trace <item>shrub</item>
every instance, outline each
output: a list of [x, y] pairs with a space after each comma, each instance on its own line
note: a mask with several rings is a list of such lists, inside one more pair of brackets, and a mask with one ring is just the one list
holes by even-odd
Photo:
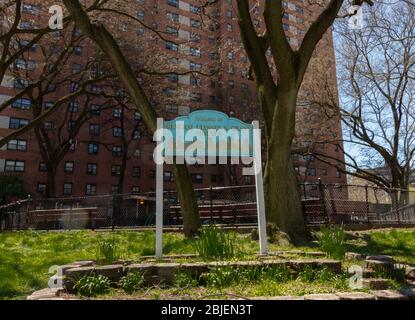
[[107, 293], [109, 291], [111, 284], [110, 280], [106, 277], [102, 275], [88, 275], [81, 278], [75, 283], [75, 287], [77, 290], [79, 295], [89, 297], [93, 297]]
[[193, 288], [199, 286], [199, 284], [197, 280], [192, 277], [189, 273], [184, 272], [180, 272], [175, 274], [174, 286], [181, 289], [188, 288]]
[[210, 227], [203, 229], [201, 235], [194, 244], [195, 249], [202, 258], [207, 259], [227, 259], [235, 257], [240, 255], [241, 251], [237, 245], [237, 241], [236, 234], [232, 232], [225, 232], [222, 230], [215, 227]]
[[111, 239], [113, 240], [103, 240], [99, 241], [95, 249], [95, 253], [97, 261], [102, 261], [105, 263], [110, 264], [112, 263], [119, 258], [118, 253], [118, 248], [115, 239]]
[[144, 282], [144, 276], [142, 273], [138, 272], [129, 272], [127, 275], [121, 278], [119, 284], [120, 286], [125, 292], [130, 294], [136, 291], [137, 291], [143, 286]]
[[334, 226], [336, 227], [328, 227], [330, 228], [325, 227], [321, 229], [317, 236], [319, 244], [322, 250], [330, 257], [336, 259], [343, 260], [346, 250], [346, 234], [342, 227]]

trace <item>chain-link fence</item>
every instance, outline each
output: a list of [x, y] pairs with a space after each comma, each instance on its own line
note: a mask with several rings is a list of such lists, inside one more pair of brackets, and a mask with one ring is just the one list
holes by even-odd
[[307, 222], [313, 224], [320, 224], [327, 223], [338, 224], [342, 223], [347, 224], [351, 223], [392, 224], [415, 224], [415, 192], [407, 190], [389, 189], [365, 185], [352, 185], [324, 184], [320, 182], [316, 184], [301, 184], [301, 191], [304, 212]]
[[[35, 229], [48, 230], [71, 229], [90, 229], [124, 227], [151, 227], [155, 225], [155, 193], [146, 193], [138, 195], [110, 195], [89, 197], [51, 199], [27, 199], [0, 207], [0, 230], [14, 230]], [[386, 224], [415, 224], [415, 192], [400, 190], [390, 190], [369, 186], [326, 184], [321, 183], [301, 184], [300, 188], [304, 214], [307, 224], [352, 224], [357, 223]], [[208, 188], [195, 190], [202, 224], [255, 225], [257, 221], [256, 197], [255, 186], [235, 186], [231, 187]], [[181, 226], [183, 222], [180, 203], [176, 191], [165, 191], [164, 196], [164, 224], [172, 226]]]

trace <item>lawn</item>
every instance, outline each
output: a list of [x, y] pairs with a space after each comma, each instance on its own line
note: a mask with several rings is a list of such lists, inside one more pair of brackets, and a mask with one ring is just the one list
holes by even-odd
[[[22, 232], [0, 233], [0, 299], [23, 299], [36, 290], [47, 287], [48, 271], [51, 266], [67, 264], [79, 260], [92, 260], [96, 258], [95, 250], [99, 241], [103, 239], [114, 239], [118, 245], [121, 258], [139, 260], [141, 256], [154, 255], [155, 232], [117, 231], [113, 232], [74, 231], [50, 232], [22, 231]], [[352, 234], [352, 239], [348, 241], [348, 250], [358, 252], [370, 254], [392, 254], [399, 262], [415, 263], [415, 229], [386, 230], [360, 233], [356, 235]], [[244, 285], [237, 284], [230, 284], [229, 288], [217, 290], [206, 288], [202, 290], [196, 289], [189, 289], [189, 296], [201, 297], [219, 292], [233, 292], [244, 296], [249, 295], [260, 295], [265, 292], [276, 294], [288, 294], [314, 292], [328, 292], [337, 287], [342, 288], [344, 283], [338, 279], [322, 282], [306, 282], [302, 279], [291, 279], [284, 282], [257, 282]], [[193, 245], [194, 240], [185, 239], [179, 234], [167, 233], [164, 239], [164, 254], [172, 254], [195, 253]], [[245, 259], [253, 258], [258, 251], [258, 243], [251, 240], [249, 235], [238, 235], [238, 243], [244, 247]], [[152, 297], [174, 294], [174, 289], [161, 291], [156, 289], [151, 292]], [[309, 248], [299, 248], [304, 251], [316, 251], [315, 244]], [[288, 249], [271, 245], [271, 251]], [[186, 295], [186, 289], [181, 292]]]

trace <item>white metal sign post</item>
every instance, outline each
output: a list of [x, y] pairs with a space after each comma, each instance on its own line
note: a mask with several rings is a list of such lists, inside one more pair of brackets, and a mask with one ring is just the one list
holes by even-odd
[[265, 204], [263, 182], [262, 158], [261, 141], [261, 133], [258, 120], [252, 123], [254, 130], [253, 144], [254, 148], [254, 164], [256, 187], [257, 213], [258, 215], [258, 231], [260, 243], [260, 254], [265, 255], [268, 253], [267, 244], [266, 220], [265, 209]]
[[[164, 159], [156, 159], [156, 258], [161, 260], [163, 252], [163, 216], [164, 188], [163, 184], [164, 180], [163, 174], [164, 175], [163, 169], [164, 165]], [[163, 143], [162, 131], [164, 122], [163, 119], [158, 119], [157, 122], [157, 137], [156, 137], [158, 145]]]

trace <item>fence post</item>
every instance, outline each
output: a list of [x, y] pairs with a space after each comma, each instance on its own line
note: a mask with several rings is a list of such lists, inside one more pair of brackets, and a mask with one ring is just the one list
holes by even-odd
[[325, 193], [324, 186], [320, 178], [318, 180], [318, 186], [320, 194], [320, 200], [322, 207], [324, 216], [326, 216], [327, 221], [330, 225], [330, 218], [326, 209], [325, 198]]
[[214, 223], [213, 208], [213, 197], [212, 186], [210, 186], [209, 191], [210, 195], [209, 193], [210, 201], [210, 209], [211, 221], [213, 225]]
[[369, 204], [368, 187], [367, 183], [365, 186], [365, 191], [366, 207], [366, 220], [369, 221], [369, 210], [370, 212]]

